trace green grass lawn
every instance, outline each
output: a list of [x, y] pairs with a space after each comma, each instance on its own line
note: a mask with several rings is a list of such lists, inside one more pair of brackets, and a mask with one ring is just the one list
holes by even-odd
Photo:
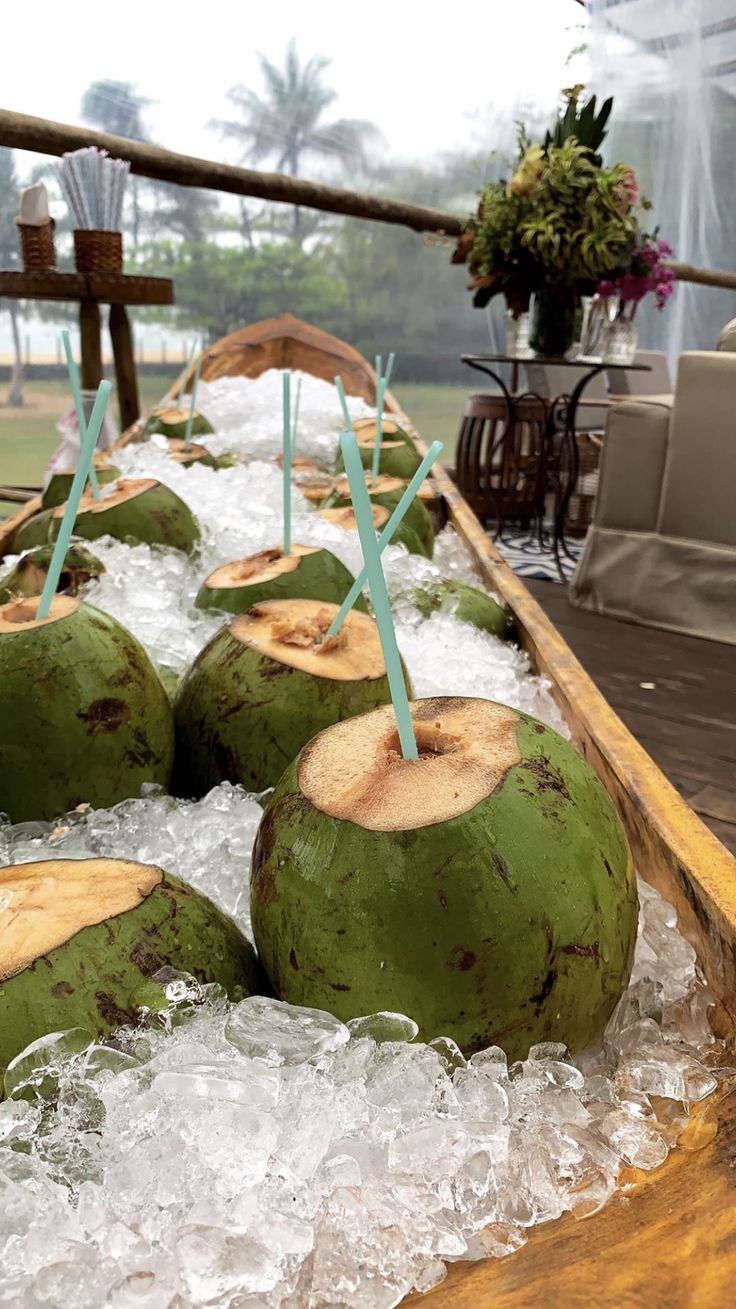
[[[69, 387], [63, 381], [39, 381], [25, 387], [25, 407], [19, 410], [0, 409], [0, 484], [39, 486], [49, 458], [61, 440], [54, 425], [70, 403]], [[452, 463], [462, 408], [467, 392], [462, 386], [406, 383], [394, 388], [397, 398], [426, 442], [438, 439], [444, 442], [443, 461]], [[142, 405], [145, 412], [165, 391], [170, 379], [153, 375], [139, 378]], [[14, 512], [18, 507], [0, 501], [0, 516]]]

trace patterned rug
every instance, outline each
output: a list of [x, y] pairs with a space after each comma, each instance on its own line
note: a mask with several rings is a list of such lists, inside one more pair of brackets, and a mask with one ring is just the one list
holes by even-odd
[[[554, 555], [550, 548], [541, 547], [538, 540], [525, 531], [514, 532], [506, 529], [502, 538], [493, 543], [515, 572], [522, 578], [561, 582]], [[583, 541], [567, 539], [567, 547], [573, 558], [569, 559], [563, 551], [559, 552], [566, 583], [570, 580], [582, 550]]]

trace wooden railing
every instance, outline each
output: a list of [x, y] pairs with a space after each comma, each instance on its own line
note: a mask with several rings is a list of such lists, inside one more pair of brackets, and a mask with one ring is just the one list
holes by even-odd
[[[264, 172], [172, 152], [156, 145], [98, 131], [88, 127], [62, 124], [0, 108], [0, 145], [56, 156], [85, 146], [94, 145], [107, 150], [111, 155], [129, 160], [132, 173], [166, 182], [305, 207], [409, 228], [415, 231], [454, 237], [461, 234], [465, 219], [461, 216], [391, 198], [363, 193], [271, 172]], [[736, 290], [736, 272], [697, 267], [684, 262], [672, 262], [678, 280], [710, 286]]]

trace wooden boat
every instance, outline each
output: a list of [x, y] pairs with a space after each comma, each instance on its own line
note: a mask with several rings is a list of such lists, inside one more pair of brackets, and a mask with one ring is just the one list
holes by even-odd
[[[733, 1305], [736, 1280], [736, 1094], [725, 1092], [703, 1112], [698, 1150], [676, 1149], [654, 1174], [630, 1174], [631, 1188], [582, 1223], [568, 1216], [533, 1230], [527, 1244], [510, 1258], [451, 1266], [447, 1280], [434, 1291], [406, 1302], [436, 1309], [587, 1309], [693, 1309]], [[730, 1043], [736, 1020], [736, 861], [696, 816], [617, 717], [525, 586], [501, 557], [445, 472], [437, 467], [433, 483], [485, 581], [513, 610], [521, 640], [535, 671], [546, 676], [578, 746], [600, 776], [624, 819], [640, 873], [676, 905], [682, 930], [696, 950], [718, 1004], [716, 1029]], [[203, 353], [201, 376], [206, 381], [225, 376], [256, 377], [271, 367], [301, 370], [331, 382], [340, 373], [347, 393], [375, 402], [375, 372], [354, 348], [287, 313], [227, 335]], [[41, 506], [38, 497], [0, 527], [0, 555], [9, 552], [16, 529]], [[386, 408], [424, 445], [393, 395], [387, 395]], [[142, 420], [121, 436], [120, 445], [143, 438]], [[166, 397], [178, 391], [179, 378]]]

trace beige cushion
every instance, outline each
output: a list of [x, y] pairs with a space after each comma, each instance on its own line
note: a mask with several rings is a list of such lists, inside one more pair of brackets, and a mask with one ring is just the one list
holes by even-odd
[[650, 533], [617, 531], [593, 525], [587, 534], [584, 551], [570, 587], [570, 600], [578, 607], [670, 631], [736, 644], [736, 552], [732, 549]]
[[649, 397], [645, 399], [624, 401], [609, 410], [601, 460], [599, 490], [595, 513], [596, 525], [624, 530], [655, 530], [659, 514], [661, 484], [664, 471], [672, 406], [672, 397]]
[[687, 352], [680, 357], [675, 404], [672, 417], [657, 528], [662, 534], [736, 546], [736, 513], [734, 506], [736, 487], [736, 355], [732, 352]]

